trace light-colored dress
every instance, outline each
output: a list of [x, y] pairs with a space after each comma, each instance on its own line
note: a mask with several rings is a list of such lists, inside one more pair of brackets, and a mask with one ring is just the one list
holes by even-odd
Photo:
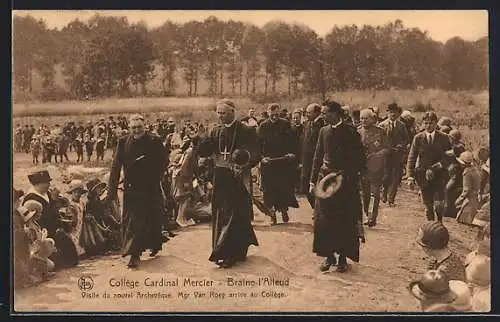
[[193, 205], [193, 182], [197, 165], [195, 152], [191, 146], [183, 153], [182, 153], [179, 161], [174, 168], [172, 176], [173, 180], [173, 194], [174, 200], [178, 203], [179, 207], [178, 211], [177, 222], [182, 227], [194, 224], [194, 220], [190, 220], [188, 212]]
[[461, 223], [468, 224], [472, 224], [474, 218], [480, 205], [479, 202], [479, 193], [481, 181], [479, 170], [476, 167], [472, 166], [470, 167], [466, 167], [463, 172], [463, 186], [461, 195], [456, 199], [456, 204], [459, 209], [457, 216], [457, 221]]
[[77, 253], [78, 255], [82, 255], [86, 251], [80, 246], [79, 239], [80, 241], [80, 236], [82, 232], [83, 220], [83, 216], [84, 212], [85, 202], [82, 197], [79, 202], [70, 201], [70, 207], [72, 210], [72, 216], [76, 216], [75, 221], [76, 223], [70, 234], [69, 234], [76, 247]]

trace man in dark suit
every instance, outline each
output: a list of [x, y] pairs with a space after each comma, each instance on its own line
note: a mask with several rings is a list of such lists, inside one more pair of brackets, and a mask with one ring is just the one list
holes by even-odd
[[301, 153], [301, 180], [300, 193], [306, 194], [310, 205], [314, 208], [315, 199], [314, 195], [309, 192], [309, 185], [312, 167], [312, 163], [315, 151], [320, 129], [325, 125], [321, 113], [321, 105], [314, 103], [307, 105], [306, 112], [306, 116], [307, 120], [304, 124]]
[[162, 143], [161, 138], [146, 132], [144, 117], [140, 115], [133, 115], [130, 119], [130, 125], [131, 133], [119, 139], [116, 147], [110, 174], [108, 197], [108, 202], [116, 199], [121, 170], [123, 167], [124, 179], [124, 185], [122, 227], [123, 239], [122, 256], [131, 256], [128, 266], [134, 268], [139, 265], [141, 253], [147, 249], [151, 250], [150, 256], [155, 256], [162, 248], [163, 237], [161, 232], [163, 209], [163, 198], [160, 184], [166, 169], [166, 151]]
[[418, 133], [413, 140], [408, 157], [407, 165], [408, 183], [413, 190], [415, 180], [421, 189], [423, 202], [426, 208], [427, 219], [432, 222], [437, 214], [437, 220], [442, 222], [444, 206], [444, 199], [446, 179], [446, 169], [442, 163], [446, 157], [446, 153], [451, 147], [449, 136], [437, 130], [438, 117], [434, 112], [427, 112], [423, 119], [423, 125], [425, 131]]
[[391, 149], [386, 162], [386, 171], [383, 186], [382, 202], [389, 202], [389, 206], [393, 207], [397, 191], [402, 179], [405, 155], [407, 151], [407, 146], [409, 142], [409, 136], [406, 127], [399, 119], [402, 109], [397, 104], [393, 103], [387, 107], [388, 111], [388, 117], [385, 121], [380, 122], [378, 126], [384, 129], [389, 139]]

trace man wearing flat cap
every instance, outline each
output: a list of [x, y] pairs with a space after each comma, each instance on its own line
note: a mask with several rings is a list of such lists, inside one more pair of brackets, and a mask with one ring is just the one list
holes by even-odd
[[333, 175], [342, 176], [342, 183], [336, 192], [330, 196], [317, 197], [314, 212], [314, 233], [313, 250], [317, 255], [326, 258], [319, 270], [326, 271], [333, 265], [337, 264], [336, 254], [339, 255], [337, 271], [344, 273], [347, 269], [347, 257], [356, 262], [359, 262], [359, 253], [360, 237], [358, 229], [358, 224], [362, 218], [361, 199], [359, 189], [359, 177], [365, 166], [365, 155], [360, 136], [356, 129], [352, 126], [345, 124], [342, 119], [343, 113], [341, 106], [336, 101], [326, 101], [322, 108], [322, 113], [328, 125], [321, 128], [314, 157], [310, 182], [310, 191], [316, 191], [317, 195], [324, 195], [317, 191], [321, 187], [316, 187], [322, 179]]
[[163, 213], [163, 197], [160, 184], [166, 169], [166, 151], [160, 138], [146, 132], [145, 121], [142, 115], [138, 114], [131, 116], [129, 125], [131, 133], [119, 139], [115, 151], [111, 168], [109, 183], [108, 202], [116, 200], [121, 169], [123, 168], [124, 178], [123, 212], [122, 221], [122, 256], [131, 256], [128, 266], [133, 269], [139, 265], [142, 252], [148, 249], [151, 251], [150, 256], [155, 256], [162, 248], [163, 237], [161, 232]]
[[409, 142], [409, 135], [405, 124], [400, 121], [399, 117], [402, 113], [402, 109], [396, 103], [388, 104], [388, 118], [377, 125], [385, 130], [391, 146], [390, 152], [387, 158], [386, 167], [386, 171], [383, 185], [382, 202], [389, 202], [389, 206], [394, 207], [396, 195], [403, 175], [404, 162]]
[[[248, 246], [253, 245], [258, 246], [257, 239], [251, 223], [253, 215], [250, 181], [251, 179], [250, 170], [257, 165], [260, 159], [260, 149], [255, 129], [249, 127], [235, 119], [235, 105], [231, 100], [223, 99], [217, 103], [216, 108], [220, 124], [212, 129], [209, 133], [202, 137], [198, 150], [198, 155], [203, 158], [214, 157], [214, 184], [212, 198], [212, 251], [209, 260], [224, 268], [228, 268], [240, 261], [246, 260]], [[249, 154], [249, 158], [245, 164], [236, 165], [233, 155], [236, 150], [246, 150]]]
[[50, 184], [52, 180], [47, 170], [41, 170], [28, 175], [28, 179], [32, 187], [28, 193], [23, 197], [22, 206], [28, 201], [31, 200], [40, 204], [42, 208], [42, 211], [39, 222], [42, 228], [46, 228], [48, 233], [48, 238], [54, 238], [58, 225], [58, 215], [55, 203], [52, 196], [49, 192]]

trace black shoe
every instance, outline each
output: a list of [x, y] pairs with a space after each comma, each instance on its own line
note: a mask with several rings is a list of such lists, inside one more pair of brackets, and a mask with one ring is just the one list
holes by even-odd
[[136, 256], [131, 256], [129, 263], [126, 265], [130, 268], [137, 268], [139, 265], [140, 261], [140, 257]]
[[347, 260], [345, 256], [344, 255], [340, 255], [337, 267], [337, 272], [343, 272], [347, 271], [348, 267], [347, 264]]
[[155, 249], [154, 251], [153, 249], [149, 255], [149, 257], [154, 257], [158, 254], [160, 250], [159, 249]]
[[335, 266], [336, 265], [336, 261], [334, 257], [330, 258], [326, 258], [323, 263], [322, 263], [320, 267], [320, 271], [324, 272], [329, 270], [331, 266]]
[[370, 221], [368, 221], [368, 227], [375, 227], [376, 226], [376, 222], [372, 220]]
[[274, 211], [270, 213], [271, 221], [271, 225], [276, 225], [277, 223], [276, 213]]
[[383, 204], [384, 203], [387, 203], [387, 196], [382, 196], [381, 200]]
[[235, 261], [233, 260], [224, 260], [221, 264], [220, 266], [223, 268], [228, 268], [232, 267], [235, 263]]
[[288, 223], [289, 221], [289, 217], [287, 212], [285, 212], [287, 211], [283, 212], [282, 216], [283, 220], [284, 223]]

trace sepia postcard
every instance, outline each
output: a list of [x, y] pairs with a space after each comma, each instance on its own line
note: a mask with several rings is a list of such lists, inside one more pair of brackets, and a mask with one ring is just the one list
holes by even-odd
[[216, 11], [160, 10], [13, 10], [12, 15], [12, 121], [13, 191], [11, 267], [12, 313], [69, 312], [118, 313], [141, 312], [183, 313], [234, 312], [353, 312], [489, 312], [491, 307], [490, 258], [489, 63], [488, 12], [484, 10], [298, 10]]

